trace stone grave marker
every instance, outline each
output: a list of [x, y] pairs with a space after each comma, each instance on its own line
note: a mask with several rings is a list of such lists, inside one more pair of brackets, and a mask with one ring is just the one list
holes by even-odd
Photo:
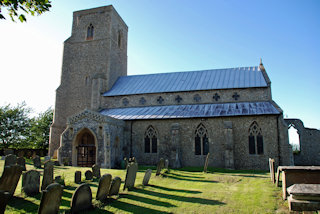
[[36, 155], [33, 159], [34, 167], [37, 168], [41, 168], [41, 162], [40, 157]]
[[21, 166], [23, 171], [26, 171], [26, 166], [24, 157], [18, 157], [17, 160], [17, 164]]
[[81, 184], [75, 191], [72, 197], [71, 204], [71, 213], [78, 213], [78, 212], [87, 210], [91, 208], [92, 208], [92, 192], [90, 187], [89, 184]]
[[[287, 188], [287, 190], [290, 196], [288, 198], [289, 211], [315, 211], [320, 210], [320, 184], [294, 184]], [[308, 212], [304, 212], [302, 213], [306, 213]]]
[[60, 184], [56, 183], [51, 183], [53, 184], [48, 185], [46, 189], [42, 191], [42, 193], [40, 205], [38, 211], [39, 214], [59, 213], [59, 208], [61, 201], [63, 190], [62, 186]]
[[4, 170], [2, 175], [0, 179], [0, 190], [4, 191], [5, 192], [9, 192], [11, 195], [11, 197], [14, 193], [22, 173], [22, 167], [18, 165], [10, 165], [12, 166], [8, 166], [4, 167]]
[[275, 182], [275, 163], [274, 159], [269, 158], [269, 167], [271, 180], [274, 184]]
[[99, 178], [101, 177], [100, 170], [100, 166], [96, 164], [95, 163], [92, 167], [92, 172], [94, 177]]
[[44, 169], [42, 183], [41, 190], [45, 190], [47, 186], [53, 183], [54, 172], [54, 168], [53, 163], [54, 162], [49, 161], [45, 162], [44, 167]]
[[169, 168], [169, 160], [167, 159], [165, 160], [165, 164], [164, 168], [168, 170]]
[[4, 213], [5, 212], [6, 206], [11, 196], [9, 192], [6, 192], [2, 190], [0, 190], [0, 213]]
[[64, 188], [65, 184], [64, 178], [63, 180], [61, 176], [55, 176], [54, 181], [54, 183], [57, 183], [63, 186]]
[[81, 171], [76, 171], [75, 174], [75, 183], [79, 184], [80, 182], [81, 184]]
[[138, 170], [138, 164], [136, 162], [132, 162], [128, 164], [127, 171], [126, 175], [125, 182], [123, 190], [126, 188], [130, 190], [130, 189], [134, 187], [136, 176], [136, 174]]
[[162, 168], [163, 169], [165, 165], [164, 159], [162, 158], [161, 157], [157, 165], [156, 177], [157, 176], [159, 176], [161, 172]]
[[120, 194], [119, 193], [120, 186], [121, 184], [121, 179], [120, 177], [116, 177], [112, 180], [109, 192], [109, 196], [116, 195]]
[[152, 171], [151, 169], [147, 169], [147, 171], [145, 173], [142, 184], [145, 186], [147, 186], [151, 177]]
[[205, 172], [206, 174], [209, 160], [209, 157], [210, 153], [208, 153], [206, 157], [205, 164], [204, 163], [204, 168], [203, 172]]
[[62, 161], [63, 165], [65, 166], [69, 166], [70, 164], [69, 165], [70, 161], [68, 157], [64, 157]]
[[28, 171], [23, 173], [22, 176], [22, 190], [26, 195], [31, 196], [35, 195], [39, 193], [40, 181], [40, 172], [39, 172], [35, 170], [30, 170]]
[[93, 175], [92, 171], [88, 170], [85, 172], [85, 179], [88, 180], [92, 180], [93, 179]]
[[99, 182], [98, 191], [97, 189], [96, 199], [101, 201], [105, 201], [106, 200], [108, 195], [109, 195], [110, 185], [111, 187], [112, 175], [110, 174], [105, 174], [100, 178]]
[[17, 159], [16, 155], [10, 154], [9, 154], [5, 156], [5, 162], [4, 166], [8, 166], [15, 165], [17, 163]]

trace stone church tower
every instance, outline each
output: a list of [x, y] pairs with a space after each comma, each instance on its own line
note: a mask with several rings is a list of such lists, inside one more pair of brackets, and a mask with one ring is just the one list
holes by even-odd
[[55, 150], [59, 149], [60, 141], [60, 136], [66, 128], [67, 118], [85, 109], [96, 111], [101, 108], [101, 93], [110, 89], [118, 78], [118, 77], [127, 75], [127, 39], [128, 27], [113, 7], [109, 6], [101, 7], [87, 10], [77, 11], [73, 13], [73, 21], [71, 37], [64, 42], [63, 60], [60, 86], [56, 89], [56, 102], [55, 106], [54, 119], [50, 132], [49, 156], [52, 156]]

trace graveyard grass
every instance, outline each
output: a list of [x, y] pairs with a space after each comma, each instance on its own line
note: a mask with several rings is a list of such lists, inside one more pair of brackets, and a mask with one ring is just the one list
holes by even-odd
[[[113, 178], [117, 176], [121, 177], [122, 182], [119, 196], [110, 198], [105, 204], [95, 200], [99, 180], [85, 181], [84, 176], [85, 171], [92, 168], [55, 166], [54, 169], [54, 176], [61, 175], [65, 180], [66, 185], [64, 190], [60, 207], [60, 212], [69, 212], [72, 195], [79, 184], [74, 184], [74, 175], [77, 170], [82, 171], [82, 182], [89, 183], [92, 190], [94, 209], [87, 213], [289, 213], [287, 203], [281, 200], [281, 189], [270, 182], [269, 172], [264, 171], [240, 171], [208, 168], [208, 173], [203, 173], [201, 168], [185, 168], [178, 170], [171, 169], [162, 176], [155, 176], [156, 167], [152, 167], [153, 172], [148, 186], [142, 186], [142, 182], [145, 171], [150, 167], [139, 167], [134, 190], [129, 191], [127, 190], [123, 191], [123, 188], [126, 171], [122, 169], [101, 169], [101, 174], [110, 173]], [[14, 198], [10, 200], [5, 213], [37, 213], [41, 197], [41, 193], [33, 197], [28, 197], [21, 193], [21, 178], [15, 192]], [[0, 159], [0, 172], [2, 175], [4, 161]], [[27, 170], [34, 169], [33, 165], [27, 162]], [[41, 181], [43, 168], [41, 171]]]

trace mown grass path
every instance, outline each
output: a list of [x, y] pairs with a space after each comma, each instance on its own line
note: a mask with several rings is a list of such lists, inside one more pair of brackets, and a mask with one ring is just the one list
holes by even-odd
[[[120, 195], [109, 199], [107, 203], [103, 204], [95, 200], [98, 184], [98, 180], [90, 181], [84, 181], [84, 172], [91, 168], [77, 167], [66, 167], [60, 166], [54, 168], [54, 176], [60, 175], [65, 178], [66, 185], [64, 190], [60, 208], [60, 211], [68, 213], [73, 192], [79, 184], [74, 184], [74, 172], [78, 170], [82, 172], [82, 181], [90, 184], [93, 194], [93, 202], [95, 209], [85, 213], [289, 213], [285, 202], [281, 201], [281, 189], [276, 187], [270, 182], [269, 173], [262, 171], [242, 171], [215, 169], [209, 168], [208, 174], [201, 172], [202, 168], [185, 168], [178, 170], [171, 170], [162, 176], [155, 176], [155, 167], [150, 168], [154, 170], [148, 186], [144, 187], [141, 183], [146, 169], [150, 167], [139, 167], [135, 187], [132, 191], [122, 190], [123, 182], [120, 188]], [[21, 191], [21, 178], [15, 193], [15, 197], [9, 203], [5, 213], [36, 213], [40, 203], [41, 193], [33, 197], [26, 197]], [[126, 170], [112, 169], [101, 169], [101, 174], [110, 173], [112, 177], [119, 176], [124, 182]], [[0, 173], [2, 174], [4, 161], [0, 161]], [[27, 169], [34, 169], [32, 165], [28, 164]]]

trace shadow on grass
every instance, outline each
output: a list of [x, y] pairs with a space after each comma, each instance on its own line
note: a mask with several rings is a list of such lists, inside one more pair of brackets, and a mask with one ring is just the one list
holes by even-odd
[[153, 188], [159, 189], [167, 191], [181, 192], [185, 193], [198, 194], [203, 192], [198, 191], [186, 190], [180, 189], [176, 189], [164, 187], [155, 185], [147, 185]]
[[171, 207], [176, 207], [176, 206], [171, 204], [167, 202], [165, 202], [159, 201], [144, 197], [140, 196], [133, 195], [129, 194], [121, 194], [120, 193], [119, 198], [125, 198], [130, 199], [135, 201], [139, 201], [144, 203], [151, 204], [156, 206]]
[[215, 200], [193, 197], [189, 197], [174, 195], [155, 192], [149, 190], [143, 189], [133, 189], [134, 192], [139, 192], [137, 193], [145, 194], [157, 197], [163, 198], [180, 201], [192, 203], [202, 204], [211, 205], [223, 205], [226, 203]]
[[152, 213], [158, 214], [169, 213], [171, 212], [167, 212], [153, 209], [144, 207], [129, 203], [120, 201], [119, 200], [115, 200], [113, 199], [109, 205], [110, 206], [127, 212], [134, 213]]
[[186, 181], [197, 182], [213, 183], [217, 183], [217, 181], [210, 180], [206, 180], [194, 179], [187, 178], [176, 176], [169, 175], [172, 173], [163, 175], [163, 177], [166, 177], [174, 179]]
[[171, 172], [170, 172], [166, 174], [171, 174], [175, 176], [185, 177], [190, 178], [204, 178], [206, 177], [194, 176], [184, 175], [178, 174]]
[[[37, 213], [38, 209], [38, 205], [30, 201], [23, 199], [25, 198], [17, 197], [13, 197], [9, 202], [7, 207], [8, 209], [8, 206], [15, 208], [16, 210], [25, 211], [27, 213]], [[41, 195], [40, 196], [41, 198]]]

